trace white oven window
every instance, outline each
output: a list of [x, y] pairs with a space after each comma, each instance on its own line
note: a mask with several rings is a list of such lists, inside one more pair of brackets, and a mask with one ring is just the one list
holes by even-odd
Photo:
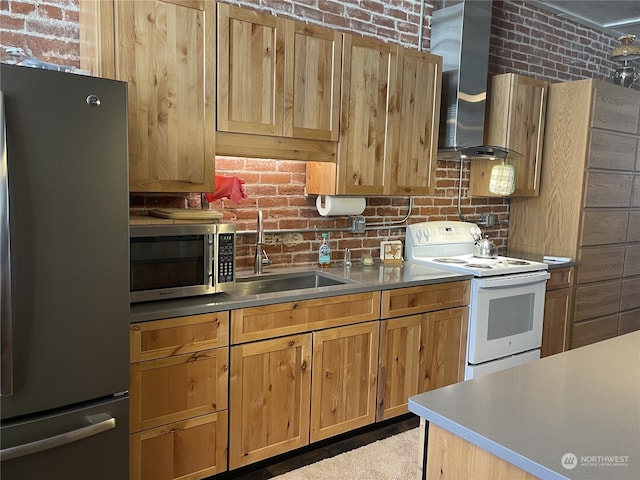
[[531, 331], [533, 327], [534, 306], [535, 294], [533, 293], [526, 294], [503, 298], [494, 298], [489, 301], [488, 310], [487, 340], [493, 340], [505, 337], [509, 337]]

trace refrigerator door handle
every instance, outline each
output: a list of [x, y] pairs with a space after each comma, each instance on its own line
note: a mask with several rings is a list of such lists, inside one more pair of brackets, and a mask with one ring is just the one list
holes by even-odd
[[7, 139], [4, 97], [0, 90], [0, 263], [2, 267], [0, 277], [0, 347], [1, 351], [0, 368], [0, 396], [8, 396], [13, 394], [13, 349], [11, 303], [11, 273], [10, 250], [9, 207]]
[[103, 414], [94, 415], [88, 418], [92, 424], [84, 427], [61, 434], [32, 442], [0, 450], [0, 462], [37, 453], [74, 442], [90, 437], [115, 428], [117, 420], [104, 412]]

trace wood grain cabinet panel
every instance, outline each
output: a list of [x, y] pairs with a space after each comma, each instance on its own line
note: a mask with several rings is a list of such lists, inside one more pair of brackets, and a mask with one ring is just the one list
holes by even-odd
[[602, 282], [577, 286], [575, 292], [575, 299], [574, 322], [579, 322], [587, 319], [610, 314], [618, 312], [621, 293], [621, 280]]
[[624, 312], [620, 312], [618, 335], [621, 335], [639, 330], [640, 330], [640, 309]]
[[618, 333], [619, 314], [616, 314], [577, 323], [573, 325], [572, 333], [571, 348], [576, 348], [600, 341], [615, 337]]
[[309, 426], [311, 383], [312, 334], [308, 333], [235, 346], [231, 348], [230, 411], [229, 468], [233, 469], [307, 445], [309, 441]]
[[640, 96], [636, 92], [629, 89], [621, 88], [611, 83], [601, 82], [594, 82], [594, 113], [592, 119], [592, 127], [601, 129], [638, 135], [638, 131], [640, 112]]
[[131, 364], [130, 393], [130, 425], [133, 432], [196, 416], [210, 413], [227, 408], [228, 373], [228, 347], [142, 362]]
[[408, 412], [408, 400], [411, 396], [458, 382], [464, 380], [464, 367], [466, 363], [466, 352], [468, 313], [468, 307], [461, 307], [434, 312], [389, 319], [381, 321], [378, 393], [376, 420], [382, 421]]
[[388, 44], [378, 40], [345, 34], [343, 41], [340, 136], [338, 144], [338, 156], [336, 162], [308, 162], [306, 173], [306, 193], [311, 194], [342, 195], [393, 195], [430, 194], [434, 192], [442, 71], [442, 58], [431, 54]]
[[541, 356], [544, 357], [565, 351], [569, 348], [568, 339], [572, 321], [572, 311], [574, 266], [549, 269], [550, 277], [547, 282], [545, 299]]
[[381, 318], [388, 318], [462, 306], [468, 305], [470, 297], [470, 281], [460, 281], [446, 283], [403, 288], [383, 291], [381, 303]]
[[335, 160], [336, 146], [339, 134], [340, 90], [342, 34], [332, 29], [290, 20], [245, 8], [218, 3], [218, 54], [217, 127], [219, 134], [217, 145], [217, 154], [274, 158]]
[[375, 321], [360, 324], [317, 331], [313, 333], [313, 357], [311, 411], [311, 427], [310, 440], [314, 442], [370, 424], [375, 421], [375, 411], [379, 336], [379, 322]]
[[576, 278], [576, 282], [580, 284], [604, 280], [619, 278], [622, 276], [624, 268], [625, 245], [613, 245], [611, 246], [585, 247], [581, 249], [579, 254]]
[[97, 75], [128, 82], [129, 130], [129, 191], [146, 192], [193, 192], [214, 191], [215, 111], [215, 2], [168, 0], [144, 1], [100, 1], [82, 0], [80, 5], [81, 56], [81, 66], [90, 70]]
[[624, 273], [624, 277], [627, 277], [636, 275], [640, 275], [640, 243], [634, 243], [632, 244], [627, 244], [625, 254]]
[[626, 311], [636, 309], [640, 309], [640, 277], [636, 277], [632, 278], [625, 278], [622, 282], [622, 288], [620, 304], [620, 311]]
[[137, 323], [130, 325], [130, 356], [132, 362], [142, 361], [195, 352], [229, 345], [229, 312], [218, 312], [147, 322]]
[[627, 238], [628, 214], [628, 210], [612, 210], [590, 209], [584, 211], [582, 217], [582, 225], [581, 246], [586, 246], [619, 243], [625, 243]]
[[312, 329], [324, 328], [378, 319], [380, 309], [380, 292], [367, 292], [365, 293], [332, 297], [330, 302], [323, 298], [240, 309], [232, 311], [232, 323], [231, 336], [233, 344], [308, 331]]
[[130, 480], [156, 480], [203, 479], [227, 470], [227, 411], [222, 411], [147, 430], [133, 434], [131, 438]]
[[640, 242], [640, 209], [636, 210], [631, 209], [629, 213], [629, 220], [627, 236], [627, 242]]
[[589, 168], [616, 170], [633, 171], [635, 160], [637, 153], [637, 137], [608, 131], [592, 130], [590, 137], [590, 143], [588, 163]]
[[640, 221], [638, 178], [640, 162], [640, 92], [598, 80], [589, 79], [551, 84], [549, 89], [544, 150], [540, 197], [524, 199], [513, 198], [510, 209], [511, 221], [509, 236], [509, 250], [542, 255], [550, 254], [567, 256], [578, 259], [573, 299], [573, 320], [569, 327], [570, 347], [574, 348], [615, 335], [617, 330], [626, 332], [630, 327], [622, 327], [622, 313], [625, 313], [625, 326], [634, 324], [623, 308], [633, 308], [627, 280], [640, 275]]
[[630, 174], [607, 173], [591, 171], [587, 173], [586, 187], [585, 208], [594, 207], [627, 207], [631, 206], [634, 175]]
[[[512, 196], [537, 196], [539, 191], [547, 102], [548, 82], [511, 73], [492, 76], [490, 81], [485, 122], [485, 144], [505, 147], [521, 154], [508, 157], [507, 163], [514, 165], [516, 173], [516, 188]], [[497, 196], [489, 191], [489, 182], [491, 169], [497, 162], [485, 159], [474, 159], [471, 165], [470, 189], [468, 193], [472, 196]]]

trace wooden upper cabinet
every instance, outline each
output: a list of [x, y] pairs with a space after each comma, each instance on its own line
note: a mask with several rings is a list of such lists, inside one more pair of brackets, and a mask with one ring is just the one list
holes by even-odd
[[389, 128], [385, 174], [388, 176], [387, 184], [392, 195], [426, 195], [433, 194], [435, 190], [435, 173], [437, 165], [437, 153], [442, 75], [442, 58], [425, 52], [398, 47], [396, 72], [397, 78], [390, 95], [389, 104]]
[[218, 4], [218, 130], [223, 132], [334, 141], [338, 140], [340, 63], [342, 36], [333, 30], [280, 18], [248, 9]]
[[215, 2], [201, 1], [156, 0], [132, 1], [117, 0], [96, 2], [82, 0], [80, 5], [81, 41], [81, 65], [96, 74], [128, 82], [129, 128], [129, 175], [130, 191], [177, 192], [214, 191], [215, 120], [215, 48]]
[[[505, 162], [514, 165], [516, 172], [516, 188], [512, 196], [538, 196], [539, 189], [546, 111], [548, 84], [547, 80], [538, 80], [515, 74], [509, 73], [491, 77], [487, 103], [484, 140], [485, 144], [505, 147], [522, 155], [510, 155]], [[473, 159], [471, 167], [470, 196], [497, 196], [489, 191], [489, 181], [492, 168], [497, 162], [485, 159]]]
[[441, 75], [441, 57], [392, 45], [376, 40], [345, 34], [343, 44], [340, 136], [337, 163], [312, 162], [307, 164], [306, 190], [308, 194], [351, 195], [400, 195], [426, 194], [434, 192], [434, 182], [440, 101]]

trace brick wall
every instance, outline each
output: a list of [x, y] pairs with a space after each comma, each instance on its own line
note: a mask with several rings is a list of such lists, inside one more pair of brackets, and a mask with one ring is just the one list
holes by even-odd
[[[522, 1], [494, 1], [489, 74], [514, 72], [555, 81], [563, 81], [593, 77], [606, 79], [611, 73], [613, 67], [606, 57], [617, 40], [531, 6]], [[224, 212], [225, 218], [237, 222], [239, 231], [255, 229], [256, 209], [264, 210], [266, 230], [285, 229], [319, 229], [318, 233], [303, 233], [301, 243], [279, 242], [265, 247], [274, 264], [293, 264], [313, 262], [321, 231], [348, 226], [348, 218], [323, 218], [315, 210], [315, 197], [304, 197], [304, 162], [219, 157], [216, 162], [217, 173], [244, 177], [249, 198], [239, 207], [228, 200], [216, 201], [213, 208]], [[418, 44], [421, 2], [417, 0], [362, 0], [358, 2], [330, 0], [230, 0], [226, 3], [256, 8], [289, 18], [317, 23], [409, 46]], [[79, 66], [78, 0], [0, 0], [0, 45], [20, 46], [29, 54], [54, 63]], [[415, 197], [410, 223], [427, 220], [456, 220], [459, 162], [439, 160], [435, 196]], [[330, 232], [333, 249], [352, 248], [356, 259], [366, 252], [378, 255], [379, 241], [403, 237], [404, 229], [394, 228], [390, 230], [371, 230], [364, 234], [352, 234], [348, 232]], [[404, 197], [368, 198], [365, 213], [368, 224], [387, 223], [400, 220], [408, 213], [409, 198]], [[468, 163], [464, 163], [462, 214], [475, 218], [482, 213], [496, 213], [499, 219], [508, 219], [509, 199], [465, 199], [468, 182]], [[200, 207], [200, 195], [131, 194], [131, 206], [135, 209], [157, 206]], [[241, 235], [239, 250], [239, 265], [250, 266], [252, 259], [253, 235]], [[503, 225], [486, 231], [504, 252], [508, 228]], [[433, 1], [426, 1], [422, 48], [429, 48], [429, 27]]]

